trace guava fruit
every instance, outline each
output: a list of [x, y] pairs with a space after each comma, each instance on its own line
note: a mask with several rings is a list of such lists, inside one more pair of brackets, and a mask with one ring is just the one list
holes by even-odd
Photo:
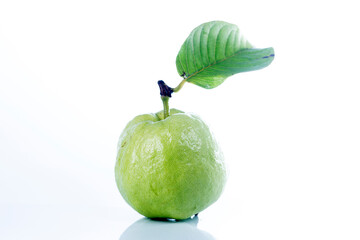
[[222, 152], [212, 133], [209, 128], [197, 115], [183, 112], [175, 109], [170, 109], [168, 117], [164, 118], [164, 110], [154, 114], [139, 115], [129, 122], [120, 136], [118, 143], [118, 150], [115, 168], [115, 174], [117, 186], [125, 201], [139, 213], [150, 218], [186, 219], [203, 210], [216, 201], [222, 193], [226, 179], [226, 171]]
[[176, 59], [177, 72], [183, 79], [174, 89], [161, 80], [158, 81], [163, 107], [163, 111], [153, 114], [139, 115], [127, 124], [119, 139], [115, 172], [118, 189], [124, 198], [133, 208], [146, 217], [155, 218], [186, 219], [208, 207], [218, 199], [224, 187], [226, 179], [226, 172], [222, 153], [216, 141], [208, 127], [198, 116], [169, 108], [169, 100], [173, 93], [178, 93], [183, 87], [185, 83], [190, 83], [206, 89], [212, 89], [218, 87], [229, 77], [242, 72], [258, 70], [266, 67], [271, 64], [275, 56], [273, 48], [254, 48], [241, 33], [236, 25], [222, 21], [211, 21], [200, 25], [191, 32], [181, 47]]

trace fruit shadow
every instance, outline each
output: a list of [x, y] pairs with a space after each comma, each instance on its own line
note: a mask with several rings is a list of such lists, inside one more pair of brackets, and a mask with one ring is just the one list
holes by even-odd
[[118, 240], [129, 240], [150, 239], [165, 240], [171, 239], [173, 240], [182, 239], [213, 240], [215, 239], [211, 234], [205, 231], [198, 229], [197, 226], [199, 220], [197, 216], [184, 220], [178, 220], [159, 218], [155, 219], [143, 218], [135, 222], [126, 229], [122, 234]]

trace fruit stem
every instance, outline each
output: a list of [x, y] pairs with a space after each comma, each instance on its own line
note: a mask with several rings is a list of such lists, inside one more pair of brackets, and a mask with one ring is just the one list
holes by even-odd
[[185, 79], [180, 82], [180, 83], [176, 88], [172, 88], [167, 85], [166, 84], [164, 81], [160, 80], [159, 79], [158, 84], [160, 89], [160, 93], [164, 108], [164, 119], [168, 117], [170, 115], [169, 102], [169, 98], [171, 98], [171, 94], [174, 92], [177, 92], [182, 88], [186, 81], [186, 79]]
[[165, 119], [170, 115], [169, 102], [169, 97], [165, 96], [162, 96], [161, 98], [163, 103], [164, 111], [164, 119]]
[[173, 89], [166, 85], [164, 81], [160, 80], [159, 79], [158, 84], [160, 89], [160, 93], [163, 104], [164, 110], [164, 119], [168, 117], [170, 115], [169, 102], [169, 98], [171, 97], [171, 93], [173, 93]]

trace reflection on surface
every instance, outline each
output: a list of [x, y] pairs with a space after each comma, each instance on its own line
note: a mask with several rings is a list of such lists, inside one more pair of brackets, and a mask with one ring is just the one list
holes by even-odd
[[143, 218], [137, 221], [127, 228], [121, 236], [119, 240], [130, 240], [149, 239], [166, 240], [170, 239], [175, 240], [193, 239], [202, 240], [214, 240], [214, 237], [208, 233], [197, 228], [198, 217], [194, 217], [194, 218], [182, 221], [162, 221], [152, 220], [147, 218]]

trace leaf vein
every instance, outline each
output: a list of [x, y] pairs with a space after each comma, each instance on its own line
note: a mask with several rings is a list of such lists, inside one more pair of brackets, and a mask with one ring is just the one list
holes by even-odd
[[[203, 68], [198, 71], [195, 72], [189, 76], [185, 79], [187, 81], [196, 75], [202, 72], [207, 69], [212, 67], [217, 64], [225, 61], [243, 52], [243, 50], [240, 50], [236, 52], [228, 57], [225, 57], [225, 58], [208, 65], [209, 66], [207, 66]], [[270, 54], [272, 55], [268, 55], [271, 56], [272, 56], [274, 54]]]
[[209, 28], [209, 32], [207, 40], [207, 51], [208, 59], [208, 63], [211, 64], [211, 60], [209, 52], [209, 47], [210, 49], [209, 43], [211, 36], [211, 31], [214, 26], [216, 26], [216, 24], [214, 24]]

